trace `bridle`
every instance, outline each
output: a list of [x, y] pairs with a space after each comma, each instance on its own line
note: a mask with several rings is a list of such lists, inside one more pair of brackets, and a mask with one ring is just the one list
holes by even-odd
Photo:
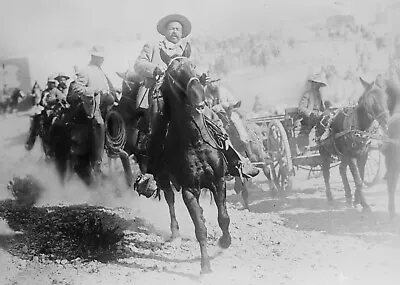
[[[173, 62], [176, 60], [180, 59], [184, 59], [187, 57], [180, 56], [178, 57], [172, 58], [167, 67], [166, 73], [171, 90], [176, 94], [178, 94], [178, 93], [175, 87], [176, 87], [182, 92], [186, 94], [188, 94], [190, 90], [191, 85], [195, 82], [200, 82], [200, 80], [195, 76], [191, 77], [186, 85], [186, 87], [184, 87], [175, 79], [173, 77], [168, 70]], [[185, 105], [189, 106], [194, 109], [198, 111], [199, 113], [203, 113], [206, 105], [205, 99], [199, 104], [193, 104], [185, 103]]]

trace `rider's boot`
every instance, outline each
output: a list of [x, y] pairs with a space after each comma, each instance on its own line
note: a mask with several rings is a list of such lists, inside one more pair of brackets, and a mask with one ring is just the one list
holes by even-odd
[[329, 138], [330, 132], [330, 126], [328, 125], [325, 129], [323, 134], [320, 136], [319, 141], [323, 141]]
[[105, 136], [105, 129], [104, 122], [101, 120], [95, 119], [94, 123], [93, 124], [93, 168], [95, 173], [97, 177], [101, 176], [102, 173], [101, 168], [102, 160], [104, 152]]
[[26, 150], [30, 151], [33, 147], [35, 143], [37, 135], [38, 135], [39, 131], [40, 118], [40, 114], [36, 114], [31, 117], [30, 125], [29, 136], [25, 144], [25, 146]]
[[244, 144], [245, 150], [247, 156], [251, 162], [256, 162], [257, 160], [257, 158], [254, 154], [251, 149], [250, 144], [249, 142], [245, 142]]
[[140, 165], [141, 173], [138, 177], [135, 183], [134, 188], [140, 195], [144, 195], [148, 198], [152, 196], [157, 189], [157, 185], [154, 179], [154, 175], [160, 172], [162, 169], [163, 162], [162, 161], [162, 150], [166, 133], [168, 123], [165, 119], [161, 114], [157, 113], [154, 117], [150, 134], [147, 147], [147, 151], [146, 155], [142, 156]]
[[226, 140], [225, 144], [226, 144], [224, 151], [224, 153], [227, 159], [228, 163], [228, 173], [233, 176], [248, 178], [254, 177], [259, 174], [259, 169], [253, 166], [248, 159], [247, 159], [242, 156], [234, 149], [229, 140]]

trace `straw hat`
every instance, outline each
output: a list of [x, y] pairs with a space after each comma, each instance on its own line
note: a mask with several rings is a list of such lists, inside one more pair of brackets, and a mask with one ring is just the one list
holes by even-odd
[[191, 23], [185, 16], [178, 14], [172, 14], [164, 17], [160, 20], [159, 21], [157, 25], [157, 30], [161, 35], [165, 36], [167, 28], [167, 25], [171, 22], [179, 22], [182, 26], [182, 38], [186, 37], [190, 34], [191, 30]]
[[95, 56], [103, 58], [106, 56], [105, 48], [104, 47], [99, 45], [95, 45], [95, 47], [94, 45], [90, 51], [90, 54], [93, 56]]

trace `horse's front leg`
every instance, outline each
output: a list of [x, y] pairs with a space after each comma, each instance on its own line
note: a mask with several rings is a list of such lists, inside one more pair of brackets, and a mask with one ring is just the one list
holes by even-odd
[[368, 204], [367, 204], [363, 194], [362, 187], [363, 189], [363, 184], [357, 164], [357, 159], [355, 158], [350, 158], [349, 160], [348, 158], [349, 167], [352, 173], [354, 180], [356, 188], [355, 194], [354, 197], [354, 205], [355, 207], [358, 203], [362, 206], [365, 211], [370, 211], [370, 208]]
[[231, 244], [231, 236], [229, 231], [230, 219], [227, 211], [226, 204], [226, 183], [223, 177], [217, 183], [213, 192], [215, 202], [217, 206], [218, 212], [218, 224], [221, 229], [223, 234], [219, 241], [219, 245], [223, 248], [228, 248]]
[[357, 159], [357, 164], [359, 171], [361, 180], [364, 181], [365, 169], [366, 164], [368, 157], [368, 152], [359, 155], [359, 157]]
[[163, 190], [165, 199], [168, 205], [170, 217], [170, 222], [171, 236], [169, 240], [171, 242], [180, 238], [179, 227], [179, 225], [176, 217], [175, 206], [175, 197], [174, 192], [171, 186], [169, 179], [165, 178], [161, 179], [157, 179], [157, 183], [162, 190]]
[[345, 193], [346, 203], [349, 206], [351, 206], [352, 202], [352, 197], [351, 188], [348, 179], [347, 174], [347, 170], [348, 162], [346, 158], [344, 157], [343, 157], [340, 163], [339, 170], [344, 188]]
[[207, 248], [207, 229], [205, 225], [205, 220], [203, 216], [203, 210], [199, 203], [199, 195], [200, 191], [196, 189], [185, 188], [181, 190], [184, 202], [188, 210], [194, 224], [195, 228], [195, 232], [198, 243], [199, 242], [201, 254], [201, 273], [203, 274], [212, 272], [209, 258]]
[[326, 189], [326, 195], [328, 202], [328, 203], [332, 204], [333, 202], [333, 198], [332, 193], [330, 187], [330, 155], [327, 153], [323, 151], [320, 151], [321, 159], [322, 157], [322, 162], [321, 166]]

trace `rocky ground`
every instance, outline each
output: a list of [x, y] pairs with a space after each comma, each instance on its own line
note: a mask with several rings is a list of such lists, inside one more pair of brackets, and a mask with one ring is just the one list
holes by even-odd
[[[115, 180], [96, 190], [86, 190], [79, 181], [75, 180], [64, 190], [58, 184], [51, 166], [46, 166], [41, 159], [40, 143], [28, 154], [23, 147], [29, 122], [27, 113], [0, 118], [0, 217], [5, 218], [0, 220], [0, 284], [207, 284], [400, 284], [400, 273], [397, 268], [400, 251], [400, 219], [389, 220], [386, 207], [387, 203], [386, 185], [382, 181], [365, 191], [367, 200], [371, 205], [373, 213], [364, 213], [359, 209], [345, 208], [344, 195], [337, 169], [332, 170], [332, 187], [336, 203], [333, 207], [326, 204], [324, 193], [324, 184], [322, 178], [307, 179], [306, 171], [298, 171], [294, 180], [294, 189], [285, 199], [270, 196], [264, 175], [258, 175], [250, 192], [250, 212], [241, 210], [240, 199], [232, 189], [232, 183], [228, 185], [228, 209], [231, 220], [230, 228], [233, 240], [230, 249], [222, 250], [216, 245], [220, 235], [215, 206], [206, 194], [201, 201], [207, 223], [209, 248], [213, 273], [205, 276], [200, 275], [200, 255], [191, 220], [183, 203], [177, 193], [177, 215], [181, 230], [182, 240], [172, 243], [167, 242], [169, 231], [169, 215], [165, 201], [152, 200], [141, 197], [124, 187], [122, 176], [118, 175]], [[13, 204], [7, 184], [13, 175], [32, 174], [45, 185], [46, 189], [35, 209], [23, 211]], [[100, 247], [104, 231], [115, 239], [115, 245], [110, 247]], [[97, 239], [76, 233], [88, 233], [93, 229], [98, 231]], [[86, 227], [88, 220], [95, 222]], [[17, 235], [9, 236], [15, 230]]]

